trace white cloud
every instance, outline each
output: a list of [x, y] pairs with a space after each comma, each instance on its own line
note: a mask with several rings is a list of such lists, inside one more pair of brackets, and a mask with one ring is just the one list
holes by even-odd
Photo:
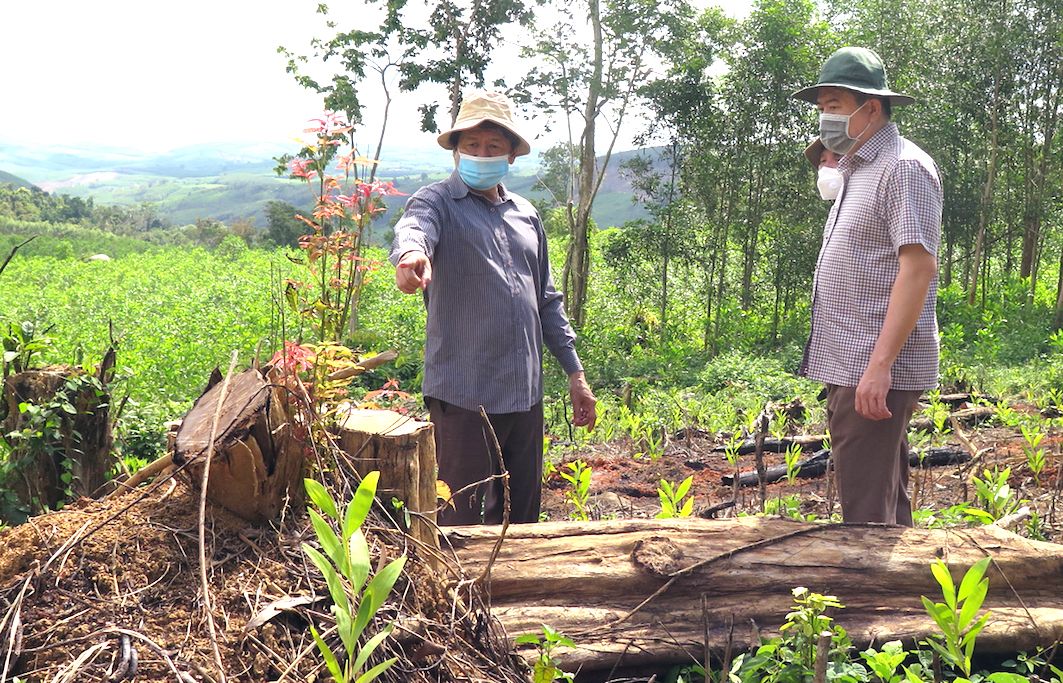
[[[317, 0], [188, 0], [173, 3], [138, 0], [54, 0], [50, 2], [5, 2], [0, 30], [0, 86], [0, 140], [22, 144], [108, 146], [141, 151], [158, 151], [186, 145], [225, 142], [266, 142], [285, 146], [320, 109], [320, 98], [296, 84], [284, 69], [286, 60], [275, 51], [280, 44], [305, 52], [312, 37], [328, 34], [316, 12]], [[432, 136], [417, 133], [419, 121], [416, 108], [426, 95], [397, 95], [389, 125], [389, 144], [431, 144]], [[374, 144], [378, 123], [371, 115], [366, 126], [365, 142]], [[744, 2], [731, 1], [731, 12], [744, 15]], [[346, 11], [355, 17], [360, 6], [350, 5]]]

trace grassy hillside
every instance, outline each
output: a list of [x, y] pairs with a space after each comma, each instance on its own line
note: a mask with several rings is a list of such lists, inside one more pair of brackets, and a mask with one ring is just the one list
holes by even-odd
[[30, 189], [34, 189], [36, 186], [32, 183], [18, 176], [0, 170], [0, 184], [9, 184], [18, 187], [24, 187]]
[[[193, 146], [153, 155], [137, 155], [109, 149], [32, 149], [6, 145], [0, 152], [0, 167], [10, 168], [23, 177], [34, 179], [44, 190], [93, 199], [97, 205], [117, 204], [126, 205], [150, 204], [160, 217], [175, 225], [185, 225], [205, 217], [227, 222], [250, 218], [259, 229], [265, 226], [265, 205], [272, 200], [281, 200], [307, 210], [312, 203], [312, 195], [304, 183], [276, 177], [273, 157], [286, 151], [277, 147], [236, 145]], [[401, 191], [409, 194], [428, 182], [444, 177], [452, 170], [447, 155], [395, 147], [387, 151], [379, 171], [384, 178], [394, 180]], [[617, 170], [622, 162], [636, 152], [622, 152], [613, 157], [594, 210], [594, 219], [602, 228], [647, 216], [641, 207], [632, 204], [629, 180]], [[519, 160], [507, 182], [515, 191], [532, 199], [543, 199], [540, 192], [532, 191], [539, 159], [526, 157]], [[392, 211], [403, 204], [402, 197], [389, 200]], [[388, 223], [391, 216], [385, 216], [381, 222]]]

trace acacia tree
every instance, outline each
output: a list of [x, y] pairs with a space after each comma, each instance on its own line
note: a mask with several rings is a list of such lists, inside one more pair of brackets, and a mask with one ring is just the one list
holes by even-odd
[[[370, 77], [378, 81], [383, 97], [383, 110], [376, 148], [370, 163], [358, 166], [366, 171], [363, 181], [371, 185], [375, 180], [385, 138], [392, 99], [392, 72], [398, 76], [397, 88], [410, 93], [430, 84], [443, 85], [448, 90], [450, 123], [456, 119], [463, 88], [469, 85], [483, 86], [487, 68], [504, 26], [513, 22], [528, 24], [532, 17], [521, 0], [425, 0], [423, 4], [389, 0], [368, 0], [360, 13], [362, 19], [375, 7], [380, 21], [374, 30], [339, 30], [328, 6], [321, 3], [316, 10], [326, 19], [327, 30], [336, 31], [330, 38], [313, 38], [309, 54], [297, 53], [282, 46], [277, 50], [288, 58], [287, 70], [299, 84], [322, 95], [326, 110], [342, 113], [350, 125], [347, 142], [357, 152], [356, 129], [365, 121], [362, 89]], [[439, 103], [427, 102], [420, 105], [423, 131], [437, 131], [436, 115]], [[352, 333], [358, 324], [357, 311], [352, 308], [349, 318]], [[292, 158], [286, 156], [278, 159], [280, 172]], [[324, 69], [325, 76], [315, 75]]]
[[[577, 3], [558, 1], [552, 6], [559, 18], [555, 24], [537, 32], [523, 52], [531, 67], [514, 94], [515, 98], [543, 112], [560, 115], [567, 134], [567, 145], [563, 149], [571, 151], [565, 206], [570, 235], [562, 279], [569, 314], [576, 327], [584, 323], [590, 267], [589, 243], [592, 208], [617, 140], [632, 110], [638, 105], [640, 87], [649, 77], [662, 42], [691, 10], [684, 0], [655, 1], [648, 0], [587, 0]], [[606, 149], [599, 163], [597, 144], [601, 125], [605, 126]]]
[[655, 218], [654, 223], [636, 222], [624, 228], [624, 238], [611, 240], [609, 253], [615, 259], [620, 255], [644, 252], [658, 262], [658, 305], [662, 336], [668, 335], [670, 267], [674, 261], [685, 267], [700, 267], [706, 286], [706, 320], [711, 319], [713, 292], [712, 285], [718, 250], [709, 246], [720, 237], [707, 227], [719, 225], [707, 220], [705, 211], [715, 207], [717, 182], [697, 182], [711, 175], [718, 181], [717, 172], [705, 173], [706, 166], [715, 166], [717, 147], [700, 144], [705, 140], [718, 140], [721, 120], [716, 84], [709, 73], [725, 45], [725, 37], [733, 22], [717, 8], [711, 8], [685, 21], [680, 17], [672, 34], [660, 43], [661, 73], [639, 88], [650, 112], [645, 129], [637, 141], [644, 146], [664, 138], [669, 143], [657, 157], [641, 155], [627, 164], [626, 172], [631, 178], [637, 196]]
[[1058, 173], [1060, 165], [1057, 140], [1063, 103], [1063, 21], [1057, 3], [1047, 0], [1023, 0], [1018, 2], [1016, 19], [1027, 39], [1020, 47], [1022, 55], [1016, 109], [1019, 113], [1024, 167], [1024, 199], [1022, 253], [1019, 276], [1030, 279], [1030, 297], [1035, 292], [1043, 242], [1042, 225], [1052, 191], [1050, 184], [1053, 175]]
[[[425, 0], [421, 2], [368, 0], [360, 13], [360, 20], [375, 9], [379, 24], [372, 30], [359, 29], [340, 30], [327, 5], [319, 4], [317, 10], [326, 20], [327, 29], [335, 32], [330, 38], [313, 38], [310, 53], [300, 53], [281, 46], [277, 50], [288, 58], [287, 69], [300, 85], [323, 95], [326, 109], [344, 113], [353, 127], [362, 124], [365, 104], [360, 92], [370, 77], [379, 81], [384, 97], [382, 124], [374, 159], [379, 160], [391, 103], [392, 73], [396, 74], [398, 90], [412, 92], [432, 83], [447, 88], [450, 122], [456, 119], [463, 88], [482, 85], [495, 48], [501, 41], [503, 28], [515, 22], [526, 27], [531, 25], [532, 16], [522, 0]], [[437, 132], [438, 102], [426, 102], [419, 105], [423, 131]], [[324, 69], [325, 76], [314, 75]]]

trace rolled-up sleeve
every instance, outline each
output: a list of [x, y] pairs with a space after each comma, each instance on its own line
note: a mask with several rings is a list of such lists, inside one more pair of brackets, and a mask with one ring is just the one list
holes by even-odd
[[552, 278], [545, 232], [540, 221], [536, 220], [536, 224], [539, 235], [539, 278], [542, 288], [540, 298], [539, 311], [544, 343], [567, 375], [584, 370], [575, 348], [576, 335], [565, 313], [562, 293], [556, 290]]
[[398, 221], [394, 229], [394, 237], [389, 257], [391, 263], [396, 266], [403, 254], [412, 251], [421, 251], [431, 259], [438, 241], [442, 221], [439, 210], [426, 191], [422, 189], [413, 195], [406, 203], [402, 217]]

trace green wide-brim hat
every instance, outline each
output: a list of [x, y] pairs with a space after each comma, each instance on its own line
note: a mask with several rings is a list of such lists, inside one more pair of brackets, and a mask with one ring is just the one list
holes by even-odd
[[842, 88], [874, 96], [888, 98], [893, 106], [899, 106], [911, 104], [915, 101], [913, 97], [889, 90], [884, 65], [878, 55], [870, 49], [859, 47], [844, 47], [834, 52], [824, 63], [821, 69], [818, 82], [814, 85], [795, 92], [791, 97], [815, 104], [819, 87], [833, 87]]

